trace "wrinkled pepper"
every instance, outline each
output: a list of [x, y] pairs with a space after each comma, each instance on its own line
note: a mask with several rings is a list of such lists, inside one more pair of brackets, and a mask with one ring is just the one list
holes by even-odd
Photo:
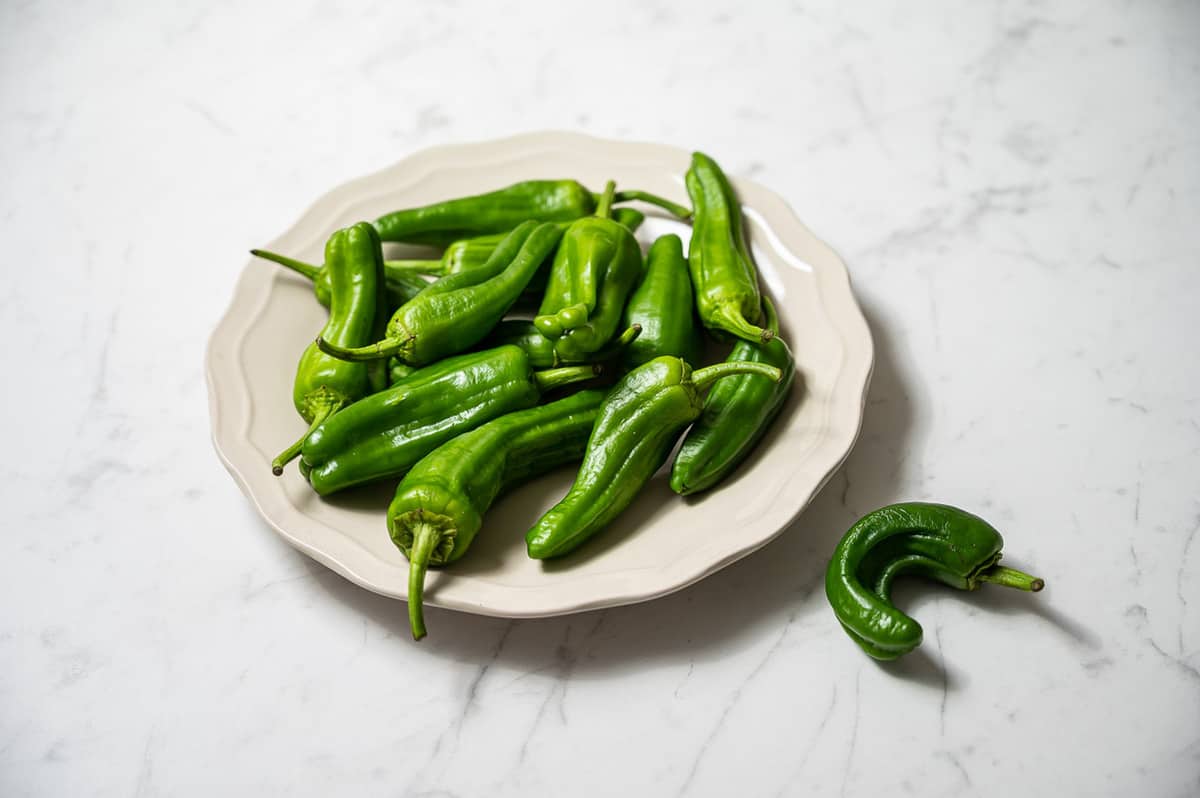
[[745, 239], [744, 226], [740, 205], [730, 183], [716, 162], [704, 154], [696, 152], [684, 180], [694, 208], [693, 230], [688, 255], [698, 312], [702, 323], [710, 329], [725, 332], [750, 341], [770, 339], [771, 333], [758, 325], [761, 320], [761, 296], [756, 269]]
[[409, 617], [414, 640], [426, 636], [422, 604], [426, 567], [444, 566], [462, 557], [482, 526], [484, 515], [499, 495], [558, 466], [581, 459], [604, 396], [604, 390], [587, 389], [553, 402], [504, 415], [453, 439], [428, 454], [409, 471], [399, 485], [386, 515], [391, 539], [410, 561], [408, 597]]
[[580, 363], [603, 362], [624, 351], [637, 340], [642, 332], [640, 325], [634, 324], [627, 327], [613, 340], [599, 351], [588, 354], [578, 360], [564, 360], [556, 348], [555, 342], [544, 337], [530, 321], [513, 319], [501, 321], [485, 341], [485, 345], [490, 346], [509, 344], [522, 348], [529, 356], [531, 364], [538, 368], [547, 368]]
[[[261, 249], [251, 249], [251, 254], [255, 256], [281, 265], [312, 280], [314, 293], [318, 302], [325, 307], [330, 307], [332, 291], [332, 273], [327, 264], [319, 266]], [[414, 297], [430, 284], [419, 275], [405, 268], [390, 267], [386, 260], [383, 265], [385, 298], [387, 306], [394, 309], [399, 307]]]
[[535, 371], [523, 350], [514, 346], [502, 346], [490, 350], [451, 357], [418, 370], [388, 388], [357, 401], [313, 428], [302, 445], [302, 462], [312, 487], [321, 495], [379, 479], [402, 476], [416, 462], [443, 443], [498, 416], [535, 405], [546, 391], [593, 377], [600, 369], [590, 365]]
[[685, 361], [675, 357], [659, 357], [629, 372], [612, 390], [602, 405], [577, 477], [567, 495], [539, 519], [526, 535], [527, 551], [531, 558], [542, 559], [566, 555], [602, 529], [630, 504], [668, 456], [681, 430], [701, 415], [703, 389], [718, 379], [739, 374], [754, 374], [765, 380], [780, 380], [780, 369], [757, 362], [724, 362], [693, 371]]
[[[778, 415], [796, 383], [794, 360], [785, 342], [777, 337], [765, 342], [738, 340], [725, 362], [759, 362], [779, 368], [784, 376], [775, 383], [743, 376], [723, 380], [712, 389], [705, 401], [703, 413], [687, 432], [672, 467], [670, 485], [677, 494], [686, 495], [713, 487], [732, 472], [754, 448]], [[773, 304], [764, 296], [767, 329], [777, 335], [779, 331], [779, 321]]]
[[871, 512], [855, 523], [838, 543], [827, 570], [825, 584], [827, 598], [844, 630], [869, 655], [880, 660], [892, 660], [917, 648], [924, 634], [919, 623], [895, 607], [889, 595], [896, 576], [911, 574], [939, 581], [961, 590], [974, 590], [986, 582], [1033, 592], [1043, 589], [1043, 580], [997, 564], [1004, 544], [1000, 533], [983, 519], [957, 508], [939, 504], [914, 502], [891, 505]]
[[[624, 311], [623, 326], [639, 325], [642, 333], [625, 351], [625, 364], [629, 369], [658, 357], [668, 355], [682, 358], [690, 364], [699, 364], [703, 350], [702, 334], [695, 320], [692, 283], [680, 238], [672, 233], [657, 238], [649, 249], [641, 281], [630, 296]], [[749, 381], [762, 382], [747, 376]]]
[[376, 343], [360, 347], [342, 347], [318, 338], [318, 346], [328, 354], [350, 360], [368, 360], [395, 356], [409, 365], [422, 366], [467, 349], [482, 340], [512, 307], [542, 262], [553, 249], [562, 234], [557, 226], [529, 221], [520, 225], [507, 235], [483, 266], [439, 279], [395, 312], [388, 324], [385, 338]]
[[[328, 276], [330, 316], [320, 335], [342, 345], [357, 346], [379, 334], [380, 320], [386, 316], [383, 294], [383, 276], [381, 244], [373, 227], [365, 222], [334, 232], [327, 243], [324, 274]], [[313, 343], [304, 350], [298, 365], [293, 390], [293, 402], [301, 417], [310, 424], [309, 432], [334, 414], [372, 391], [382, 388], [385, 376], [382, 369], [374, 364], [349, 363], [324, 354]], [[281, 475], [285, 465], [299, 454], [307, 433], [272, 460], [272, 470], [275, 475]]]

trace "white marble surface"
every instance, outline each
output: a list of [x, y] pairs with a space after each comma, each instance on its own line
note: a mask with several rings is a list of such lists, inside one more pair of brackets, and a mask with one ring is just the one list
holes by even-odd
[[[1200, 436], [1197, 352], [1200, 236], [1200, 6], [1193, 2], [830, 3], [526, 3], [506, 11], [485, 3], [374, 4], [350, 13], [327, 4], [0, 4], [0, 233], [6, 255], [0, 305], [7, 337], [0, 590], [0, 795], [890, 795], [1195, 795], [1200, 789]], [[879, 347], [863, 437], [842, 472], [778, 543], [690, 589], [650, 604], [545, 621], [509, 622], [431, 610], [427, 642], [408, 640], [402, 605], [360, 591], [290, 550], [253, 513], [209, 446], [202, 350], [252, 246], [272, 238], [326, 188], [425, 146], [550, 127], [698, 147], [777, 191], [847, 259]], [[818, 584], [834, 539], [859, 514], [899, 498], [936, 498], [980, 511], [1004, 531], [1010, 558], [1048, 579], [1040, 597], [905, 587], [898, 598], [929, 631], [920, 652], [892, 667], [869, 662], [838, 630]]]

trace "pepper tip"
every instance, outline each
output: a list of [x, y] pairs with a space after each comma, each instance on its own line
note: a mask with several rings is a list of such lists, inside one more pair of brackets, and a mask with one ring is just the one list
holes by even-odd
[[272, 471], [273, 475], [277, 477], [282, 475], [284, 470], [283, 466], [278, 464], [272, 464]]
[[1035, 578], [1030, 585], [1030, 590], [1033, 592], [1039, 592], [1045, 587], [1045, 583], [1043, 579], [1039, 578]]

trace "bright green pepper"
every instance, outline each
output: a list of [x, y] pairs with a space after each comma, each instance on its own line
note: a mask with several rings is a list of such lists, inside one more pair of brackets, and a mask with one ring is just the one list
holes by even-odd
[[602, 406], [575, 482], [565, 498], [543, 515], [526, 536], [528, 555], [538, 560], [567, 554], [599, 531], [628, 506], [666, 459], [680, 432], [700, 415], [703, 406], [702, 389], [719, 378], [740, 374], [755, 374], [772, 381], [782, 378], [779, 369], [758, 362], [720, 363], [694, 371], [685, 361], [674, 357], [659, 357], [629, 372], [612, 390]]
[[[517, 183], [492, 192], [440, 202], [426, 206], [398, 211], [379, 218], [375, 223], [382, 239], [388, 241], [445, 245], [457, 240], [483, 234], [507, 231], [528, 220], [544, 222], [568, 222], [593, 214], [598, 198], [575, 180], [531, 180]], [[626, 191], [616, 194], [614, 202], [639, 200], [656, 205], [681, 218], [688, 218], [691, 210], [663, 198], [640, 191]]]
[[[685, 495], [711, 488], [731, 473], [754, 448], [782, 409], [795, 383], [795, 366], [791, 353], [784, 341], [776, 337], [766, 342], [738, 340], [726, 362], [760, 362], [779, 368], [784, 376], [778, 383], [771, 383], [745, 376], [722, 381], [709, 393], [701, 416], [687, 433], [672, 468], [670, 484], [675, 492]], [[779, 331], [778, 317], [770, 300], [764, 297], [767, 329], [777, 335]]]
[[[682, 358], [690, 364], [699, 364], [703, 350], [703, 340], [695, 318], [691, 279], [678, 235], [668, 234], [658, 238], [651, 246], [646, 259], [646, 266], [640, 283], [631, 295], [624, 311], [623, 325], [640, 325], [642, 333], [625, 352], [626, 367], [633, 368], [659, 356], [670, 355]], [[748, 377], [749, 382], [762, 382]]]
[[588, 389], [551, 403], [504, 415], [453, 439], [428, 454], [409, 471], [399, 485], [386, 515], [391, 539], [410, 561], [408, 607], [414, 639], [425, 636], [422, 599], [426, 568], [446, 565], [462, 557], [482, 526], [484, 514], [500, 494], [558, 466], [581, 459], [604, 396], [604, 390]]
[[749, 341], [769, 340], [771, 332], [758, 326], [761, 319], [761, 297], [756, 269], [744, 236], [744, 223], [738, 201], [730, 183], [718, 165], [706, 155], [696, 152], [684, 180], [694, 208], [693, 231], [689, 248], [689, 263], [700, 320], [709, 329], [727, 332]]
[[895, 577], [909, 573], [940, 581], [959, 590], [974, 590], [986, 582], [1033, 592], [1043, 589], [1043, 580], [997, 564], [1004, 541], [998, 531], [980, 517], [947, 505], [914, 502], [891, 505], [869, 513], [854, 524], [837, 545], [826, 573], [826, 595], [839, 621], [853, 640], [870, 656], [883, 660], [894, 659], [918, 647], [924, 634], [919, 623], [896, 608], [889, 597]]
[[508, 344], [518, 346], [526, 352], [530, 359], [531, 364], [538, 368], [547, 368], [580, 363], [602, 362], [627, 349], [640, 335], [642, 331], [640, 325], [632, 324], [601, 350], [586, 355], [579, 360], [565, 361], [556, 348], [555, 342], [544, 337], [530, 321], [514, 320], [501, 321], [485, 341], [483, 346], [494, 346]]
[[540, 224], [530, 221], [515, 228], [497, 248], [484, 266], [439, 279], [395, 312], [388, 324], [386, 338], [376, 343], [361, 347], [340, 347], [318, 338], [318, 346], [328, 354], [350, 360], [368, 360], [396, 356], [409, 365], [422, 366], [469, 348], [483, 339], [507, 313], [562, 234], [554, 224]]
[[599, 372], [596, 366], [577, 366], [535, 372], [523, 350], [511, 345], [502, 347], [452, 357], [419, 370], [388, 388], [357, 401], [314, 428], [303, 443], [302, 460], [312, 487], [321, 495], [379, 479], [402, 476], [416, 462], [443, 443], [498, 416], [535, 405], [545, 391], [590, 378]]
[[[345, 346], [358, 346], [378, 335], [379, 322], [386, 314], [382, 289], [383, 279], [381, 244], [373, 227], [365, 222], [335, 232], [327, 242], [325, 260], [330, 292], [330, 316], [320, 335]], [[323, 354], [313, 343], [304, 350], [298, 365], [293, 392], [294, 405], [311, 430], [343, 408], [374, 390], [382, 388], [383, 370], [373, 365], [349, 363]], [[304, 435], [272, 461], [273, 474], [281, 475], [285, 465], [299, 455]]]
[[[396, 262], [385, 261], [383, 266], [386, 292], [385, 297], [388, 307], [397, 308], [414, 297], [430, 284], [417, 274], [406, 268], [396, 266]], [[307, 263], [272, 252], [253, 248], [251, 254], [286, 267], [312, 280], [314, 292], [318, 302], [329, 308], [331, 301], [332, 287], [331, 272], [327, 267]]]

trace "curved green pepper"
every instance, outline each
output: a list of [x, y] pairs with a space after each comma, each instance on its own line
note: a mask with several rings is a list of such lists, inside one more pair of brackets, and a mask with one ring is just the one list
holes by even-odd
[[1004, 541], [998, 531], [981, 518], [952, 506], [914, 502], [891, 505], [874, 511], [856, 522], [839, 542], [826, 573], [826, 595], [840, 623], [854, 641], [870, 656], [884, 660], [894, 659], [918, 647], [924, 634], [919, 623], [896, 608], [890, 598], [892, 583], [897, 576], [910, 573], [939, 581], [958, 589], [975, 590], [984, 582], [1035, 592], [1044, 588], [1043, 580], [997, 564]]
[[[784, 377], [774, 384], [747, 377], [740, 377], [723, 381], [714, 387], [706, 399], [703, 413], [686, 435], [672, 467], [670, 485], [677, 494], [686, 495], [711, 488], [727, 476], [753, 449], [779, 414], [795, 383], [795, 365], [790, 351], [784, 341], [776, 337], [766, 342], [738, 340], [725, 362], [760, 362], [779, 368]], [[764, 297], [767, 329], [777, 335], [779, 331], [778, 317], [770, 300]]]
[[[326, 244], [325, 269], [330, 288], [330, 316], [320, 335], [346, 346], [357, 346], [378, 334], [379, 321], [386, 315], [382, 293], [383, 276], [381, 244], [373, 228], [365, 222], [334, 232]], [[303, 419], [310, 424], [309, 432], [335, 413], [371, 391], [382, 387], [383, 375], [379, 367], [345, 362], [325, 355], [313, 343], [304, 350], [298, 365], [293, 390], [293, 403]], [[299, 454], [306, 433], [272, 461], [274, 475], [281, 475], [285, 465]]]
[[[403, 266], [405, 262], [383, 261], [385, 297], [389, 307], [397, 308], [413, 298], [428, 286], [429, 282], [421, 278], [418, 274]], [[322, 306], [330, 307], [332, 288], [331, 272], [326, 265], [320, 266], [304, 262], [266, 250], [252, 249], [251, 254], [255, 256], [281, 265], [312, 280], [314, 292], [317, 300]]]
[[516, 301], [545, 258], [553, 249], [562, 233], [554, 224], [540, 224], [530, 221], [520, 225], [505, 237], [484, 266], [439, 279], [395, 312], [388, 323], [386, 337], [377, 343], [361, 347], [341, 347], [319, 338], [318, 346], [328, 354], [350, 360], [371, 360], [395, 355], [407, 364], [421, 366], [467, 349], [482, 340], [499, 322]]
[[321, 495], [378, 479], [401, 476], [421, 458], [445, 442], [500, 415], [535, 405], [545, 391], [593, 377], [599, 370], [594, 366], [578, 366], [534, 372], [526, 354], [516, 346], [504, 346], [485, 351], [460, 355], [420, 369], [385, 390], [363, 398], [316, 426], [302, 443], [302, 462], [312, 487]]
[[487, 347], [508, 344], [518, 346], [526, 352], [532, 365], [538, 368], [548, 368], [572, 364], [602, 362], [624, 350], [637, 340], [642, 331], [640, 325], [632, 324], [606, 346], [597, 352], [590, 353], [578, 360], [564, 360], [556, 348], [555, 342], [544, 337], [530, 321], [513, 319], [500, 322], [483, 344]]
[[782, 378], [779, 370], [767, 364], [746, 362], [717, 364], [694, 371], [686, 362], [674, 357], [659, 357], [629, 372], [612, 390], [602, 406], [576, 480], [566, 496], [538, 520], [526, 536], [528, 555], [536, 560], [564, 555], [598, 532], [630, 504], [667, 457], [680, 431], [702, 413], [702, 389], [720, 378], [738, 374], [755, 374], [774, 381]]
[[744, 224], [738, 200], [728, 180], [716, 162], [704, 154], [696, 152], [684, 180], [694, 208], [693, 231], [689, 248], [689, 263], [700, 319], [706, 327], [727, 332], [749, 341], [770, 340], [771, 332], [757, 326], [761, 319], [761, 297], [756, 269], [744, 236]]
[[[596, 209], [597, 197], [575, 180], [532, 180], [520, 182], [492, 192], [440, 202], [421, 207], [396, 211], [380, 218], [374, 223], [382, 239], [388, 241], [445, 245], [456, 240], [482, 234], [509, 230], [528, 220], [544, 222], [568, 222], [590, 215]], [[640, 191], [625, 191], [616, 195], [613, 201], [639, 200], [656, 205], [681, 218], [688, 218], [691, 210], [663, 198]]]
[[[630, 296], [624, 312], [623, 325], [640, 325], [642, 333], [625, 352], [625, 364], [631, 369], [659, 356], [670, 355], [682, 358], [690, 364], [699, 363], [703, 350], [703, 341], [695, 319], [692, 285], [680, 238], [672, 233], [655, 239], [648, 252], [645, 269], [640, 283]], [[762, 382], [748, 377], [749, 382]]]
[[482, 526], [484, 514], [500, 494], [558, 466], [581, 459], [604, 396], [604, 390], [588, 389], [551, 403], [504, 415], [453, 439], [428, 454], [409, 471], [399, 485], [386, 515], [391, 539], [410, 561], [408, 607], [414, 639], [425, 636], [422, 603], [426, 567], [445, 565], [462, 557]]

